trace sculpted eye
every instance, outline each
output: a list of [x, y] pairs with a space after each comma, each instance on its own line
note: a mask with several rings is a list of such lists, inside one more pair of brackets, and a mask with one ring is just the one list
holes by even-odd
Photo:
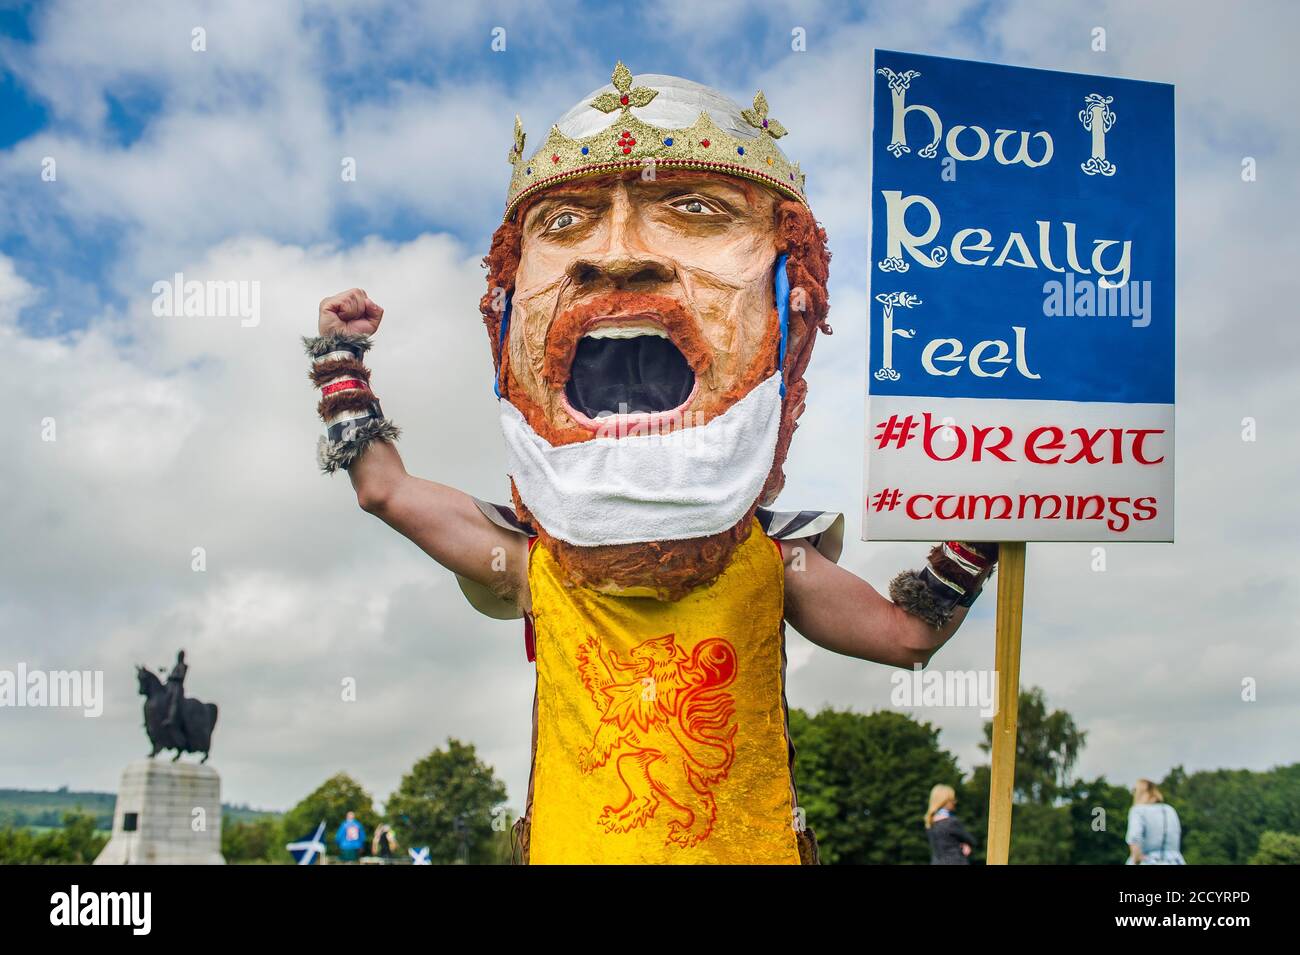
[[570, 212], [564, 212], [552, 219], [547, 228], [548, 233], [562, 230], [571, 226], [578, 221], [576, 216]]
[[719, 211], [711, 205], [698, 197], [691, 196], [680, 199], [672, 203], [672, 207], [691, 215], [698, 215], [715, 214]]

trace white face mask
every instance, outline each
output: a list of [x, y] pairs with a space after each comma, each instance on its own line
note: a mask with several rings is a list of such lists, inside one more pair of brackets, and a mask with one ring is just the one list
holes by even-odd
[[548, 535], [576, 546], [595, 546], [699, 538], [734, 528], [758, 498], [772, 467], [781, 420], [780, 373], [766, 379], [721, 415], [703, 425], [679, 429], [666, 435], [630, 433], [622, 437], [606, 436], [556, 447], [537, 434], [513, 405], [502, 399], [500, 417], [508, 454], [508, 470], [525, 505]]

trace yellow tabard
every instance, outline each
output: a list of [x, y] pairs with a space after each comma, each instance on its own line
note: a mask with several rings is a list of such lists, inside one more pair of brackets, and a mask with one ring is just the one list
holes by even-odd
[[552, 555], [539, 543], [531, 549], [529, 569], [537, 670], [537, 728], [529, 857], [532, 863], [800, 863], [794, 825], [784, 697], [783, 565], [777, 548], [756, 523], [719, 579], [674, 603], [638, 596], [614, 596], [566, 584]]

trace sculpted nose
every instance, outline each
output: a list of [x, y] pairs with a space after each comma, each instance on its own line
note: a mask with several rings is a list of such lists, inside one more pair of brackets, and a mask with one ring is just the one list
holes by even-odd
[[586, 251], [575, 257], [566, 271], [571, 281], [577, 286], [593, 286], [606, 285], [617, 289], [638, 290], [651, 290], [674, 279], [675, 271], [669, 260], [646, 245], [640, 234], [639, 214], [625, 184], [620, 184], [614, 193], [609, 212], [607, 240], [602, 248]]
[[646, 253], [640, 254], [624, 249], [601, 254], [580, 256], [569, 267], [567, 271], [570, 278], [576, 285], [587, 286], [606, 284], [618, 289], [643, 290], [659, 286], [672, 280], [674, 271], [666, 261], [652, 254]]

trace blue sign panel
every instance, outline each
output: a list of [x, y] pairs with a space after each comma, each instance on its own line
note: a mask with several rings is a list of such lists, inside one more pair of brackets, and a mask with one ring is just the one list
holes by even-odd
[[[1172, 540], [1174, 357], [1174, 90], [1170, 85], [981, 63], [877, 50], [872, 75], [874, 92], [868, 465], [865, 535], [868, 539], [927, 539], [958, 535], [987, 540]], [[978, 495], [972, 506], [938, 508], [936, 499]], [[872, 493], [889, 492], [875, 506]]]

